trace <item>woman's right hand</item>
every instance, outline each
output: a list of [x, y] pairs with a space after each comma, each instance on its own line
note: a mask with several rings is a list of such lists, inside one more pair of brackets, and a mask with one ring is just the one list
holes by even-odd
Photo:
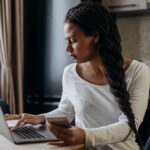
[[24, 126], [26, 124], [30, 124], [34, 125], [41, 124], [45, 124], [46, 120], [45, 116], [43, 115], [35, 115], [29, 114], [23, 113], [25, 114], [6, 114], [5, 117], [6, 120], [17, 120], [18, 118], [18, 121], [15, 127], [12, 128], [12, 130], [14, 130], [19, 127], [22, 126]]

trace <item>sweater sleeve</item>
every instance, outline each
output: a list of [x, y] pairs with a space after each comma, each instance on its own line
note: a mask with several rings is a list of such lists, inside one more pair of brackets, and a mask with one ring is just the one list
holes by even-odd
[[74, 108], [71, 102], [68, 97], [67, 92], [67, 83], [66, 85], [67, 81], [66, 82], [67, 78], [67, 68], [65, 68], [64, 71], [62, 80], [62, 84], [63, 90], [62, 95], [58, 108], [50, 112], [44, 114], [45, 117], [47, 117], [45, 118], [60, 116], [58, 117], [63, 116], [67, 117], [68, 121], [71, 122], [73, 120], [75, 112], [74, 113]]
[[74, 116], [74, 110], [72, 104], [69, 100], [65, 94], [63, 94], [60, 102], [58, 108], [50, 112], [44, 114], [44, 116], [47, 118], [52, 117], [56, 117], [59, 116], [57, 117], [63, 116], [67, 117], [68, 121], [71, 122], [73, 120]]
[[[86, 147], [101, 145], [109, 144], [117, 142], [120, 142], [134, 137], [135, 136], [133, 132], [128, 124], [128, 120], [126, 116], [122, 113], [118, 118], [118, 121], [112, 124], [96, 128], [85, 128], [86, 142]], [[148, 102], [149, 89], [150, 85], [150, 74], [149, 69], [146, 65], [142, 64], [142, 67], [135, 72], [131, 82], [130, 86], [128, 90], [130, 95], [130, 99], [132, 110], [135, 116], [135, 120], [137, 127], [138, 128], [143, 120], [144, 114], [145, 114]]]

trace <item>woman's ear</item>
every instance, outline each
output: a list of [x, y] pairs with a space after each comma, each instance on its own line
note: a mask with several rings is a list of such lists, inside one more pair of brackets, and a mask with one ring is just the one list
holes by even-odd
[[98, 43], [100, 38], [100, 34], [97, 32], [95, 32], [94, 35], [94, 44], [97, 44]]

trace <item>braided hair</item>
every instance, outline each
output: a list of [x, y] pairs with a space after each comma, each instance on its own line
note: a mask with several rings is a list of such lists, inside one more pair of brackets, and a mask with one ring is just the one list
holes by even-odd
[[107, 10], [100, 4], [101, 0], [94, 0], [96, 1], [90, 0], [82, 0], [83, 2], [72, 8], [68, 11], [65, 18], [65, 22], [73, 23], [74, 24], [78, 27], [87, 35], [91, 35], [95, 32], [99, 32], [100, 36], [99, 45], [99, 54], [102, 60], [104, 68], [105, 75], [110, 86], [110, 90], [115, 97], [117, 102], [118, 102], [119, 106], [122, 111], [126, 116], [128, 119], [128, 123], [132, 130], [134, 131], [136, 139], [137, 144], [139, 145], [141, 150], [143, 149], [138, 132], [136, 127], [135, 118], [131, 108], [131, 104], [129, 100], [130, 98], [129, 94], [127, 90], [127, 86], [125, 80], [125, 71], [123, 67], [124, 60], [123, 60], [121, 44], [121, 38], [117, 27], [115, 22]]

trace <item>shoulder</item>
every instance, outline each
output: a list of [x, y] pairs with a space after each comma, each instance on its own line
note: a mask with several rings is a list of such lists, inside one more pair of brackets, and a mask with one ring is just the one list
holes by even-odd
[[76, 63], [71, 63], [73, 64], [70, 64], [64, 68], [63, 77], [63, 81], [67, 81], [72, 78], [73, 78], [73, 77], [75, 73], [75, 71]]
[[130, 76], [137, 76], [139, 74], [143, 74], [144, 77], [144, 73], [146, 75], [149, 75], [150, 73], [150, 69], [145, 63], [135, 60], [133, 60], [126, 72], [127, 75]]
[[64, 68], [64, 70], [63, 74], [65, 75], [69, 73], [72, 73], [74, 71], [76, 64], [77, 63], [73, 63], [71, 64], [70, 64]]
[[142, 85], [144, 86], [148, 85], [146, 86], [150, 86], [150, 69], [145, 63], [135, 60], [133, 60], [126, 72], [126, 79], [128, 86], [131, 85], [135, 85], [135, 83], [139, 83], [142, 87]]
[[69, 91], [70, 89], [73, 85], [76, 80], [75, 72], [76, 64], [77, 63], [73, 63], [69, 65], [64, 68], [63, 77], [62, 78], [62, 82], [63, 90], [65, 91]]

